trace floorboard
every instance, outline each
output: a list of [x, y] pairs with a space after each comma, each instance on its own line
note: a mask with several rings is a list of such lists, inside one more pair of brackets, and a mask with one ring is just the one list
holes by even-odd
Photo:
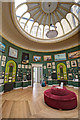
[[[78, 118], [78, 111], [80, 108], [80, 107], [78, 107], [75, 109], [66, 111], [62, 110], [57, 110], [52, 108], [48, 106], [44, 103], [44, 91], [47, 89], [51, 88], [51, 86], [41, 87], [40, 84], [35, 84], [33, 88], [31, 87], [29, 87], [25, 89], [21, 89], [13, 90], [9, 92], [4, 93], [2, 96], [2, 117], [5, 118]], [[77, 100], [78, 98], [78, 89], [74, 89], [73, 87], [67, 87], [67, 89], [68, 89], [75, 92], [77, 96]], [[79, 99], [78, 101], [78, 106], [80, 106]]]

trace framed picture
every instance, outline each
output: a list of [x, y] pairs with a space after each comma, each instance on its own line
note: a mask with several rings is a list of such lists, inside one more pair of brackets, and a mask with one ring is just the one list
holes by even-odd
[[44, 61], [51, 61], [51, 55], [47, 55], [45, 56], [44, 57]]
[[25, 65], [25, 69], [29, 68], [28, 67], [28, 65]]
[[51, 63], [47, 63], [47, 68], [51, 68]]
[[55, 66], [53, 66], [53, 69], [55, 69]]
[[22, 65], [22, 68], [24, 68], [24, 65]]
[[5, 43], [4, 45], [1, 41], [0, 44], [0, 50], [1, 52], [5, 52], [5, 46], [6, 48]]
[[55, 62], [52, 62], [52, 65], [55, 66]]
[[44, 66], [44, 69], [46, 69], [46, 66]]
[[74, 52], [68, 53], [68, 58], [71, 59], [72, 59], [80, 57], [80, 50]]
[[6, 61], [6, 56], [2, 56], [2, 60], [5, 61]]
[[22, 53], [22, 64], [25, 64], [29, 63], [29, 54], [27, 53]]
[[18, 50], [12, 47], [9, 47], [9, 57], [16, 58], [17, 60], [18, 56]]
[[80, 59], [77, 59], [78, 62], [80, 62]]
[[18, 68], [21, 68], [21, 64], [18, 64]]
[[66, 61], [66, 64], [69, 65], [70, 65], [70, 61]]
[[6, 66], [5, 65], [5, 61], [2, 61], [1, 64], [2, 67]]
[[76, 60], [72, 60], [74, 61], [71, 61], [71, 66], [73, 67], [77, 67], [77, 63]]
[[36, 62], [40, 62], [41, 60], [41, 56], [33, 56], [33, 61]]
[[66, 53], [60, 53], [62, 54], [58, 54], [54, 55], [54, 60], [57, 61], [61, 61], [66, 60]]
[[29, 65], [29, 69], [31, 69], [31, 65]]
[[1, 54], [0, 56], [0, 62], [1, 60]]
[[67, 68], [70, 68], [70, 61], [66, 61]]
[[53, 71], [53, 73], [56, 73], [56, 71]]
[[67, 68], [70, 68], [70, 65], [67, 65]]
[[78, 62], [78, 67], [80, 67], [80, 62]]

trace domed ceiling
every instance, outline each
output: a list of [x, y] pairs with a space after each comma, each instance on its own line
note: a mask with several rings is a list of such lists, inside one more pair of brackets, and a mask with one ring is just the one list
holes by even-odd
[[66, 37], [70, 37], [71, 35], [75, 34], [76, 31], [79, 26], [80, 16], [80, 4], [78, 0], [74, 2], [43, 2], [45, 1], [39, 2], [26, 2], [26, 0], [16, 0], [14, 6], [14, 13], [13, 18], [17, 27], [25, 36], [31, 40], [35, 41], [40, 42], [48, 43], [53, 42], [55, 43], [66, 39]]
[[[79, 0], [75, 0], [77, 1], [73, 3], [72, 2], [68, 3], [69, 2], [54, 2], [54, 4], [48, 0], [50, 2], [29, 2], [33, 0], [26, 0], [15, 0], [15, 2], [2, 2], [2, 5], [0, 4], [2, 7], [2, 11], [0, 11], [2, 15], [0, 16], [0, 20], [2, 20], [1, 26], [0, 29], [0, 35], [1, 35], [7, 40], [13, 44], [24, 49], [39, 52], [49, 52], [65, 50], [79, 45], [80, 43], [79, 39], [80, 33], [79, 31], [80, 29], [79, 23], [80, 19], [80, 5], [78, 1]], [[62, 1], [64, 0], [60, 0]], [[73, 0], [69, 0], [71, 1]], [[25, 26], [25, 30], [24, 28]]]

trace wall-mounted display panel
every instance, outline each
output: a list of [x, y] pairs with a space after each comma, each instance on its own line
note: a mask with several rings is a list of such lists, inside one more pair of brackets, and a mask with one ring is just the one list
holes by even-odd
[[40, 62], [41, 60], [41, 56], [33, 56], [33, 61], [36, 62]]
[[0, 50], [1, 52], [5, 52], [5, 46], [6, 48], [5, 43], [4, 45], [1, 41], [0, 44]]
[[71, 59], [72, 59], [80, 57], [80, 50], [74, 52], [68, 53], [68, 58]]
[[29, 54], [27, 53], [22, 53], [22, 64], [25, 64], [29, 63]]
[[44, 61], [51, 61], [51, 55], [46, 55], [48, 56], [44, 56]]
[[61, 61], [66, 60], [66, 53], [60, 53], [62, 54], [58, 54], [54, 55], [54, 60], [57, 61]]
[[18, 57], [18, 50], [12, 47], [9, 47], [9, 57], [12, 57], [17, 59]]

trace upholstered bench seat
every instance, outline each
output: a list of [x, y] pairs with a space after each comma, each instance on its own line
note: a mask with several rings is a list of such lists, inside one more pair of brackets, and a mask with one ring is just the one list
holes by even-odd
[[71, 91], [66, 89], [67, 88], [60, 89], [52, 87], [50, 87], [52, 88], [45, 91], [44, 92], [44, 99], [45, 103], [51, 107], [58, 109], [62, 109], [66, 110], [73, 109], [77, 107], [77, 97], [75, 93]]

